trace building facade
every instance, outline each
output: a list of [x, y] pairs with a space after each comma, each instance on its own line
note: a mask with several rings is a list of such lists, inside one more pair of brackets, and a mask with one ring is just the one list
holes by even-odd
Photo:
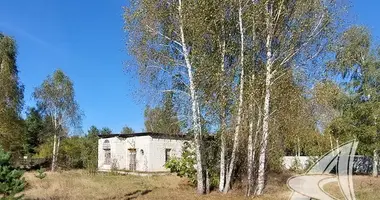
[[143, 172], [165, 172], [169, 170], [164, 167], [164, 164], [168, 161], [170, 157], [180, 157], [182, 153], [183, 144], [189, 140], [185, 135], [173, 135], [158, 133], [152, 133], [148, 132], [146, 133], [122, 134], [99, 135], [98, 146], [98, 169], [102, 171], [107, 171], [112, 169]]

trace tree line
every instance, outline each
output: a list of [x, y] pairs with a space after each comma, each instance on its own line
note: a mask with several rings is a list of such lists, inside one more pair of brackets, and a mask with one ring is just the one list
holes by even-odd
[[[143, 90], [150, 91], [148, 99], [152, 98], [153, 94], [160, 96], [172, 95], [175, 109], [175, 115], [180, 122], [180, 130], [193, 135], [197, 188], [199, 195], [209, 191], [210, 178], [216, 179], [218, 190], [227, 194], [234, 182], [246, 182], [247, 196], [263, 194], [269, 171], [281, 171], [283, 155], [297, 155], [320, 156], [338, 145], [353, 139], [359, 140], [358, 154], [370, 156], [375, 155], [378, 150], [380, 128], [378, 124], [379, 102], [380, 55], [367, 28], [343, 23], [347, 13], [341, 12], [349, 6], [349, 2], [313, 0], [298, 1], [288, 0], [255, 0], [251, 1], [237, 0], [232, 1], [218, 0], [213, 1], [197, 0], [193, 1], [175, 0], [130, 0], [124, 12], [125, 29], [128, 37], [127, 47], [130, 53], [134, 55], [138, 63], [129, 67], [138, 74]], [[214, 158], [207, 150], [207, 141], [211, 134], [217, 141], [217, 167]], [[217, 177], [210, 176], [216, 173]]]
[[[87, 168], [95, 172], [97, 165], [97, 161], [98, 135], [105, 135], [114, 133], [110, 128], [104, 127], [100, 129], [95, 126], [91, 126], [85, 135], [83, 134], [81, 125], [84, 114], [75, 98], [75, 94], [74, 85], [72, 81], [63, 71], [59, 69], [42, 81], [41, 85], [35, 88], [32, 96], [37, 105], [26, 108], [25, 117], [22, 116], [24, 105], [24, 86], [19, 79], [18, 72], [18, 66], [16, 65], [17, 51], [15, 39], [0, 33], [0, 145], [7, 152], [11, 153], [12, 163], [18, 166], [22, 166], [26, 165], [36, 158], [40, 158], [46, 160], [53, 172], [59, 167], [64, 169], [77, 168]], [[147, 108], [145, 112], [146, 122], [146, 130], [154, 132], [179, 132], [179, 125], [173, 122], [171, 117], [173, 108], [170, 95], [162, 103], [162, 108], [159, 104], [156, 108]], [[121, 134], [130, 134], [135, 132], [132, 128], [125, 126], [121, 129]]]

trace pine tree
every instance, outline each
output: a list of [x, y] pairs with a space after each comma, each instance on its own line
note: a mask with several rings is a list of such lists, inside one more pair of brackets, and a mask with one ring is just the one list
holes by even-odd
[[21, 199], [23, 195], [19, 196], [21, 195], [16, 196], [16, 195], [24, 190], [26, 183], [24, 179], [25, 178], [22, 178], [24, 172], [16, 169], [13, 169], [10, 164], [10, 153], [5, 152], [0, 146], [0, 191], [1, 199]]

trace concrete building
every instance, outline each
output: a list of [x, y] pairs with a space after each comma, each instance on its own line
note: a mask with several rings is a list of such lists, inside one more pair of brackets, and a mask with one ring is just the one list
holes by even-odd
[[183, 143], [189, 140], [185, 135], [173, 135], [158, 133], [144, 132], [146, 133], [121, 134], [99, 135], [98, 146], [98, 170], [105, 171], [112, 169], [147, 172], [164, 172], [169, 170], [163, 166], [170, 157], [180, 157], [182, 152]]

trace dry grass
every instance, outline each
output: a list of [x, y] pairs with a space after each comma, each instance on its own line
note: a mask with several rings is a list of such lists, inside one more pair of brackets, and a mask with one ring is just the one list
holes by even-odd
[[[103, 173], [93, 175], [87, 174], [85, 171], [78, 170], [74, 171], [66, 171], [53, 173], [47, 172], [47, 177], [41, 180], [35, 177], [33, 172], [26, 173], [25, 177], [29, 184], [24, 196], [28, 199], [52, 200], [65, 199], [103, 199], [101, 200], [117, 199], [141, 199], [174, 200], [178, 199], [182, 200], [199, 199], [221, 200], [226, 199], [238, 200], [239, 199], [249, 199], [244, 196], [244, 191], [237, 189], [226, 195], [221, 194], [217, 192], [212, 192], [211, 194], [201, 196], [197, 195], [195, 189], [189, 186], [186, 180], [173, 175], [144, 177], [128, 175], [114, 175]], [[271, 175], [269, 179], [269, 183], [263, 196], [259, 198], [254, 198], [257, 200], [267, 200], [288, 199], [290, 192], [286, 186], [286, 181], [289, 175], [280, 175]], [[378, 199], [373, 196], [375, 192], [380, 190], [380, 179], [372, 178], [357, 175], [354, 179], [357, 199]], [[334, 193], [339, 193], [339, 188], [334, 186], [330, 186], [327, 191]]]
[[[380, 199], [379, 194], [378, 196], [380, 189], [380, 178], [376, 178], [368, 176], [354, 176], [353, 178], [355, 195], [357, 199], [373, 200], [377, 199], [376, 200]], [[324, 187], [325, 191], [341, 199], [344, 199], [343, 195], [341, 194], [340, 189], [337, 184], [329, 183], [331, 184], [328, 184]]]

